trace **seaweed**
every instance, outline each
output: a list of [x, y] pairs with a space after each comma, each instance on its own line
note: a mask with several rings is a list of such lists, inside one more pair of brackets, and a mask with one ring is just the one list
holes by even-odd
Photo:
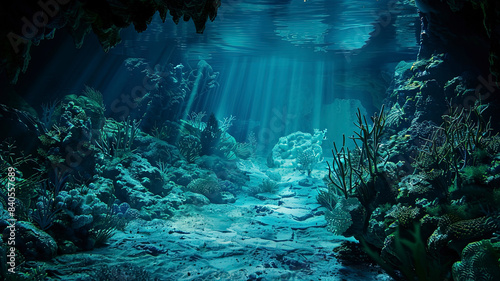
[[31, 212], [31, 219], [38, 225], [40, 229], [45, 230], [49, 229], [53, 225], [59, 212], [62, 211], [62, 204], [56, 202], [56, 198], [60, 192], [64, 190], [66, 186], [66, 180], [68, 175], [58, 171], [58, 169], [54, 169], [54, 179], [52, 180], [48, 179], [40, 184], [38, 200], [35, 205]]
[[333, 161], [331, 166], [327, 161], [329, 172], [329, 178], [332, 184], [340, 190], [346, 199], [350, 196], [357, 196], [363, 206], [368, 207], [372, 201], [377, 188], [384, 183], [380, 181], [381, 175], [378, 165], [382, 163], [379, 153], [381, 139], [385, 124], [384, 106], [382, 106], [380, 114], [375, 114], [372, 118], [373, 126], [369, 127], [366, 117], [362, 116], [360, 110], [356, 113], [357, 121], [355, 124], [359, 129], [352, 138], [355, 146], [356, 155], [349, 150], [345, 143], [345, 135], [343, 138], [343, 145], [339, 150], [334, 142], [334, 149], [332, 149]]
[[141, 120], [137, 121], [135, 120], [131, 121], [128, 117], [125, 121], [117, 123], [117, 129], [114, 134], [113, 139], [113, 156], [117, 157], [121, 157], [130, 153], [134, 151], [133, 146], [134, 141], [136, 137], [139, 132], [139, 127], [141, 123]]
[[451, 275], [449, 265], [453, 261], [449, 260], [444, 261], [430, 255], [427, 250], [425, 241], [422, 236], [420, 223], [415, 222], [412, 230], [398, 227], [392, 235], [393, 239], [391, 239], [392, 245], [385, 245], [383, 254], [378, 252], [368, 245], [367, 241], [363, 239], [361, 241], [367, 254], [388, 274], [397, 281], [439, 281], [446, 280]]
[[450, 185], [455, 189], [461, 188], [463, 184], [460, 174], [465, 168], [480, 165], [485, 158], [485, 150], [488, 141], [492, 138], [491, 133], [491, 119], [487, 121], [481, 116], [488, 106], [477, 102], [468, 109], [464, 108], [452, 107], [450, 102], [448, 113], [442, 116], [443, 122], [440, 126], [436, 127], [430, 139], [424, 139], [425, 143], [415, 160], [414, 167], [428, 174], [437, 168], [441, 172], [441, 188], [446, 190]]
[[213, 113], [210, 116], [205, 128], [201, 132], [200, 140], [201, 142], [201, 150], [200, 155], [210, 155], [214, 153], [217, 146], [220, 140], [221, 135], [222, 131], [219, 127], [218, 121]]

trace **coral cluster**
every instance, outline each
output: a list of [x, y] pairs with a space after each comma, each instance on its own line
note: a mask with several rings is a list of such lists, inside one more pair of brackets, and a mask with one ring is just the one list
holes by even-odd
[[[373, 117], [371, 125], [359, 114], [354, 138], [356, 149], [352, 150], [347, 147], [345, 141], [342, 147], [334, 146], [327, 187], [319, 191], [318, 200], [326, 209], [325, 214], [329, 229], [334, 233], [354, 237], [363, 242], [366, 252], [396, 280], [443, 280], [452, 275], [458, 280], [475, 280], [479, 278], [493, 279], [499, 266], [497, 258], [500, 253], [497, 248], [492, 246], [500, 229], [498, 213], [498, 167], [497, 125], [492, 118], [493, 112], [487, 102], [495, 105], [496, 98], [475, 87], [471, 77], [465, 74], [459, 75], [444, 55], [435, 54], [430, 58], [417, 61], [412, 64], [402, 62], [396, 67], [395, 82], [386, 101], [391, 107], [386, 115], [382, 109], [380, 114]], [[360, 200], [357, 207], [346, 208], [345, 200]], [[476, 260], [485, 258], [485, 265], [479, 265]], [[474, 248], [481, 253], [476, 256], [470, 250]]]
[[[124, 105], [118, 101], [124, 98], [122, 96], [111, 104], [112, 113], [111, 117], [119, 120], [128, 117], [142, 120], [142, 127], [144, 131], [149, 132], [156, 130], [157, 134], [163, 134], [165, 138], [169, 138], [175, 141], [175, 132], [171, 131], [176, 128], [171, 122], [178, 121], [180, 111], [185, 110], [185, 102], [190, 101], [191, 103], [203, 96], [211, 93], [218, 87], [218, 75], [206, 61], [200, 61], [195, 68], [191, 68], [188, 63], [186, 67], [181, 63], [175, 65], [170, 63], [165, 65], [152, 65], [144, 59], [138, 58], [130, 58], [125, 60], [123, 65], [132, 77], [137, 77], [143, 79], [138, 79], [143, 86], [138, 88], [136, 80], [131, 81], [124, 87], [130, 94], [126, 96], [127, 100]], [[199, 117], [203, 118], [204, 114]]]
[[[160, 131], [149, 130], [150, 134], [145, 133], [143, 122], [139, 119], [126, 118], [119, 120], [104, 117], [104, 103], [102, 93], [88, 86], [81, 95], [69, 95], [42, 108], [42, 121], [28, 113], [2, 106], [3, 118], [16, 118], [25, 130], [19, 130], [19, 139], [29, 135], [38, 145], [26, 151], [20, 149], [8, 139], [2, 139], [0, 150], [1, 183], [0, 196], [2, 226], [1, 231], [8, 233], [9, 206], [7, 182], [16, 181], [16, 214], [18, 221], [14, 226], [19, 229], [17, 254], [20, 259], [35, 260], [51, 258], [59, 254], [65, 254], [88, 250], [105, 245], [117, 229], [123, 229], [129, 221], [168, 217], [185, 204], [233, 203], [249, 177], [236, 166], [240, 154], [247, 159], [251, 154], [244, 150], [252, 149], [250, 143], [238, 143], [228, 132], [234, 119], [233, 116], [218, 121], [213, 113], [205, 123], [202, 114], [194, 114], [187, 120], [172, 119], [168, 123], [170, 130], [179, 139], [169, 139]], [[165, 87], [181, 91], [188, 79], [177, 83], [173, 82]], [[173, 78], [170, 74], [157, 80]]]
[[323, 153], [321, 145], [325, 139], [326, 129], [322, 131], [315, 129], [313, 134], [300, 132], [296, 132], [284, 137], [281, 137], [273, 148], [268, 165], [272, 167], [298, 168], [309, 172], [312, 169], [313, 165], [323, 160]]

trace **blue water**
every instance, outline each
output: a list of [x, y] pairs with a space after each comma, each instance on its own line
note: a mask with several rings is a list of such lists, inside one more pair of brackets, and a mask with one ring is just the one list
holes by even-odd
[[[46, 40], [32, 49], [30, 66], [15, 85], [4, 85], [5, 92], [17, 92], [31, 109], [41, 115], [41, 105], [62, 100], [69, 94], [80, 95], [87, 85], [102, 93], [108, 134], [92, 131], [89, 138], [108, 138], [111, 149], [93, 159], [97, 164], [85, 170], [85, 160], [74, 167], [84, 180], [78, 184], [100, 188], [109, 183], [120, 198], [115, 204], [127, 204], [140, 211], [151, 205], [153, 219], [133, 220], [124, 231], [119, 231], [105, 248], [64, 256], [59, 260], [66, 271], [53, 270], [51, 278], [62, 280], [93, 280], [77, 278], [92, 264], [130, 262], [168, 280], [307, 280], [346, 280], [390, 280], [386, 275], [361, 269], [341, 267], [330, 251], [346, 239], [329, 233], [315, 197], [327, 174], [324, 156], [328, 159], [333, 142], [341, 144], [343, 136], [352, 136], [357, 112], [370, 116], [379, 109], [390, 85], [395, 65], [402, 60], [415, 60], [418, 50], [419, 18], [415, 6], [398, 4], [391, 0], [370, 1], [296, 0], [224, 0], [215, 21], [207, 23], [203, 34], [197, 34], [192, 20], [175, 25], [169, 16], [164, 24], [156, 14], [145, 32], [137, 33], [132, 26], [121, 31], [122, 42], [105, 54], [94, 34], [88, 34], [81, 48], [76, 49], [72, 38], [65, 30], [58, 30], [54, 39]], [[206, 124], [211, 113], [220, 121], [231, 116], [235, 119], [224, 137], [240, 144], [256, 139], [249, 160], [227, 157], [227, 163], [210, 154], [198, 162], [187, 161], [180, 150], [180, 137], [169, 142], [152, 138], [153, 130], [173, 124], [185, 124], [193, 113], [204, 112]], [[206, 81], [178, 87], [175, 91], [185, 91], [184, 97], [174, 104], [140, 105], [138, 93], [158, 90], [145, 70], [129, 67], [131, 61], [147, 64], [151, 73], [163, 73], [177, 69], [179, 76]], [[299, 166], [271, 167], [269, 156], [274, 147], [288, 146], [286, 137], [295, 132], [311, 146], [316, 145], [323, 154], [313, 156], [322, 159], [309, 171], [299, 171]], [[197, 179], [216, 175], [225, 188], [238, 195], [231, 203], [209, 205], [208, 197], [183, 197], [185, 189]], [[117, 153], [116, 121], [143, 119], [137, 126], [142, 133], [127, 158]], [[257, 188], [269, 177], [276, 182], [277, 195], [251, 196], [244, 192]], [[325, 133], [320, 142], [309, 141], [318, 130]], [[48, 149], [47, 155], [65, 153], [62, 147]], [[159, 187], [155, 185], [170, 170], [166, 181]], [[124, 202], [127, 196], [134, 196], [135, 203]], [[65, 120], [58, 126], [76, 127]], [[51, 259], [48, 266], [56, 268], [58, 263]], [[289, 260], [282, 258], [283, 252], [290, 253]], [[236, 265], [233, 259], [241, 259], [242, 263]], [[274, 264], [279, 259], [284, 268]], [[269, 278], [258, 279], [261, 274]], [[145, 112], [152, 108], [159, 111]]]
[[[168, 19], [163, 24], [157, 15], [146, 31], [138, 34], [131, 26], [121, 32], [122, 42], [105, 54], [93, 34], [88, 35], [82, 49], [76, 50], [71, 39], [63, 30], [58, 37], [34, 49], [30, 68], [17, 87], [37, 101], [40, 92], [61, 96], [69, 92], [80, 93], [85, 84], [104, 92], [108, 105], [125, 91], [131, 91], [121, 87], [132, 78], [123, 70], [123, 62], [126, 58], [143, 57], [150, 65], [183, 64], [188, 69], [194, 69], [200, 60], [207, 61], [218, 74], [219, 86], [207, 95], [198, 97], [197, 104], [192, 108], [185, 109], [185, 113], [202, 111], [213, 112], [220, 118], [231, 115], [268, 129], [277, 117], [282, 124], [275, 125], [280, 131], [269, 141], [274, 142], [278, 136], [299, 130], [310, 131], [314, 128], [330, 130], [329, 138], [339, 141], [339, 134], [352, 132], [352, 119], [357, 106], [371, 115], [380, 105], [380, 100], [374, 100], [373, 95], [383, 96], [389, 83], [394, 65], [402, 59], [414, 59], [417, 49], [418, 18], [414, 8], [395, 5], [393, 1], [329, 1], [325, 0], [305, 1], [240, 1], [232, 0], [222, 4], [215, 22], [208, 22], [204, 34], [197, 34], [191, 21], [175, 24]], [[334, 114], [331, 108], [338, 107], [340, 103], [346, 104], [343, 114]], [[283, 112], [294, 112], [296, 116], [287, 118]], [[136, 84], [141, 84], [141, 78], [136, 76]], [[398, 24], [397, 30], [393, 30], [394, 24]], [[380, 86], [375, 91], [374, 83]]]

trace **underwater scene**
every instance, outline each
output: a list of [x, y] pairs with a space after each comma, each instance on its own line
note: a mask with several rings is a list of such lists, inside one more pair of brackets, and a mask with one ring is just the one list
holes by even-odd
[[495, 0], [59, 0], [19, 0], [0, 3], [0, 280], [116, 280], [345, 281], [500, 281], [500, 4]]

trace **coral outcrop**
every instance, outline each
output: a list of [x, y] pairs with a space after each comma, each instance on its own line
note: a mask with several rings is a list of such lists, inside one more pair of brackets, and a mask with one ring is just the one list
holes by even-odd
[[296, 132], [284, 137], [281, 137], [276, 145], [272, 148], [272, 154], [269, 159], [268, 164], [272, 167], [297, 168], [304, 170], [311, 170], [312, 166], [323, 159], [323, 151], [321, 146], [325, 138], [326, 130], [322, 131], [315, 129], [313, 134], [300, 132]]

